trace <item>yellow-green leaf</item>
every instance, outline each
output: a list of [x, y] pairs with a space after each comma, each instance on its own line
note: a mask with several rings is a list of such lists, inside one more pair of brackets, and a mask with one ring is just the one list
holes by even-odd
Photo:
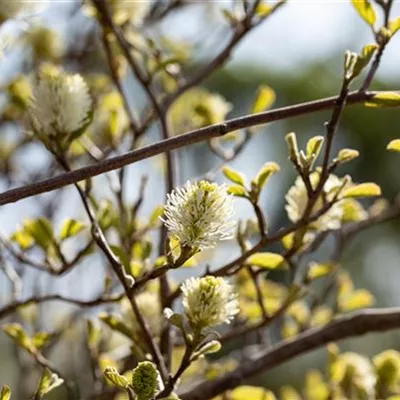
[[26, 250], [33, 246], [35, 241], [34, 241], [33, 237], [29, 234], [23, 229], [16, 231], [10, 238], [11, 240], [16, 242], [20, 247], [21, 249]]
[[364, 289], [360, 289], [354, 291], [349, 294], [344, 296], [340, 296], [339, 301], [339, 305], [341, 310], [346, 311], [350, 311], [371, 306], [375, 300], [374, 296], [368, 291]]
[[149, 224], [153, 226], [157, 225], [159, 221], [159, 218], [163, 215], [164, 211], [164, 207], [160, 205], [156, 207], [151, 214], [149, 220]]
[[67, 219], [63, 224], [62, 226], [60, 235], [60, 239], [63, 240], [76, 235], [81, 232], [85, 228], [85, 224], [77, 220], [73, 219]]
[[54, 389], [63, 384], [64, 380], [47, 368], [45, 368], [38, 386], [37, 392], [36, 392], [38, 397], [40, 398]]
[[40, 350], [49, 340], [52, 336], [51, 333], [45, 332], [37, 332], [32, 338], [32, 343], [35, 348]]
[[191, 360], [194, 361], [200, 357], [209, 354], [217, 353], [221, 350], [222, 346], [220, 342], [216, 340], [212, 340], [204, 345], [191, 356]]
[[377, 19], [377, 14], [375, 9], [369, 0], [352, 0], [353, 5], [359, 14], [370, 26], [374, 25]]
[[354, 222], [363, 220], [367, 218], [368, 214], [361, 204], [356, 200], [352, 198], [350, 198], [342, 201], [343, 216], [342, 219], [343, 222]]
[[89, 319], [87, 321], [87, 341], [89, 346], [92, 350], [96, 349], [101, 339], [101, 330], [97, 320], [93, 320]]
[[268, 391], [262, 387], [250, 386], [244, 385], [238, 387], [231, 392], [230, 399], [233, 400], [274, 400], [276, 399], [272, 392]]
[[11, 390], [9, 386], [5, 385], [4, 384], [0, 393], [0, 400], [10, 400], [11, 396]]
[[363, 184], [356, 185], [347, 189], [343, 192], [343, 197], [346, 198], [370, 197], [380, 196], [381, 194], [381, 189], [377, 184], [373, 183], [361, 183]]
[[261, 85], [258, 90], [256, 98], [252, 106], [251, 112], [254, 113], [259, 113], [267, 110], [272, 106], [275, 101], [276, 97], [276, 95], [273, 89], [268, 86], [264, 85]]
[[261, 18], [265, 18], [266, 17], [270, 14], [273, 9], [273, 7], [265, 3], [261, 2], [260, 3], [257, 7], [256, 11], [256, 15]]
[[274, 162], [267, 162], [261, 169], [258, 173], [256, 178], [255, 181], [260, 191], [272, 175], [280, 171], [280, 168], [278, 164]]
[[322, 136], [315, 136], [310, 139], [307, 143], [306, 149], [307, 151], [307, 157], [312, 157], [315, 159], [317, 158], [319, 154], [324, 141], [324, 137]]
[[379, 93], [367, 101], [365, 102], [365, 106], [370, 107], [380, 108], [381, 107], [396, 107], [400, 106], [400, 93], [398, 92], [382, 92], [384, 93]]
[[241, 186], [237, 185], [230, 185], [227, 191], [229, 195], [230, 194], [231, 194], [238, 197], [247, 197], [247, 192], [245, 188]]
[[359, 56], [356, 57], [355, 62], [352, 69], [352, 78], [354, 78], [358, 76], [362, 71], [369, 63], [373, 55], [377, 49], [379, 47], [375, 44], [369, 44], [365, 46], [364, 46]]
[[114, 315], [104, 313], [99, 315], [99, 319], [107, 325], [113, 330], [118, 332], [127, 337], [131, 339], [133, 335], [131, 328], [127, 325], [125, 323], [122, 319]]
[[334, 270], [335, 266], [334, 264], [330, 263], [311, 263], [309, 266], [308, 272], [307, 276], [309, 280], [312, 280], [323, 277], [329, 274]]
[[30, 219], [24, 221], [24, 228], [27, 233], [32, 236], [36, 243], [45, 250], [46, 250], [52, 245], [54, 241], [54, 237], [53, 228], [51, 222], [47, 218], [41, 217], [37, 219]]
[[31, 340], [24, 330], [22, 326], [18, 323], [10, 323], [12, 324], [7, 324], [2, 326], [3, 331], [10, 337], [14, 340], [16, 344], [20, 346], [30, 352], [34, 351], [34, 347]]
[[387, 150], [398, 152], [400, 152], [400, 139], [394, 139], [396, 140], [392, 140], [387, 146]]
[[126, 389], [129, 385], [128, 379], [124, 377], [125, 376], [119, 374], [115, 367], [107, 367], [103, 372], [107, 379], [116, 386], [122, 388], [122, 389]]
[[330, 396], [330, 390], [328, 384], [324, 382], [324, 378], [320, 371], [312, 370], [307, 373], [306, 380], [306, 386], [305, 390], [306, 392], [307, 400], [328, 400]]
[[398, 17], [394, 20], [390, 21], [389, 26], [389, 30], [392, 37], [400, 28], [400, 17]]
[[336, 159], [337, 162], [341, 163], [345, 163], [351, 161], [356, 158], [359, 157], [359, 153], [358, 151], [353, 149], [349, 149], [345, 148], [340, 150]]
[[287, 385], [288, 386], [283, 386], [280, 391], [280, 396], [281, 400], [301, 400], [301, 397], [296, 390], [292, 387]]
[[279, 254], [275, 253], [267, 252], [259, 252], [261, 253], [256, 253], [250, 256], [247, 260], [247, 264], [248, 264], [268, 269], [283, 269], [288, 267], [283, 256]]
[[241, 186], [245, 186], [245, 179], [244, 175], [237, 171], [233, 170], [233, 169], [226, 166], [222, 169], [223, 174], [231, 181]]

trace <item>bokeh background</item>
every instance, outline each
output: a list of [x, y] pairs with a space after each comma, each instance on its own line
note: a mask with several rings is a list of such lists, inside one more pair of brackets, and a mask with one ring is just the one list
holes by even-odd
[[[240, 43], [227, 66], [205, 82], [206, 87], [221, 94], [234, 106], [229, 118], [247, 113], [259, 84], [265, 84], [273, 88], [277, 95], [276, 106], [288, 105], [333, 95], [339, 91], [344, 50], [359, 51], [363, 45], [374, 42], [369, 27], [361, 20], [348, 0], [292, 0]], [[340, 169], [342, 174], [350, 173], [355, 181], [375, 181], [381, 186], [386, 197], [393, 201], [400, 188], [400, 158], [386, 152], [385, 147], [390, 140], [400, 136], [400, 113], [398, 109], [367, 109], [360, 105], [346, 107], [334, 148], [347, 147], [358, 149], [362, 157]], [[273, 178], [263, 196], [262, 205], [267, 216], [269, 229], [272, 231], [288, 223], [284, 207], [284, 195], [295, 179], [293, 167], [288, 161], [284, 135], [291, 131], [297, 132], [301, 144], [314, 135], [324, 134], [324, 123], [329, 117], [329, 111], [270, 124], [259, 129], [247, 147], [231, 165], [252, 178], [266, 161], [276, 161], [281, 167], [281, 173]], [[392, 222], [375, 227], [360, 235], [347, 249], [342, 260], [357, 286], [369, 289], [376, 295], [376, 306], [400, 306], [400, 235], [400, 224]], [[172, 14], [162, 23], [149, 27], [149, 33], [157, 37], [164, 35], [181, 43], [192, 43], [196, 65], [206, 62], [228, 41], [228, 31], [220, 10], [230, 6], [231, 1], [216, 1], [193, 1], [181, 11]], [[73, 1], [55, 1], [46, 3], [46, 10], [36, 17], [57, 31], [63, 39], [65, 48], [65, 63], [75, 69], [79, 62], [84, 72], [102, 71], [105, 67], [96, 47], [92, 45], [93, 23], [79, 11], [78, 3]], [[91, 257], [66, 276], [55, 278], [27, 269], [24, 276], [23, 298], [33, 294], [58, 293], [83, 299], [91, 299], [103, 289], [104, 270], [95, 257]], [[141, 176], [145, 173], [150, 175], [142, 211], [143, 217], [163, 202], [164, 191], [160, 159], [156, 157], [128, 167], [127, 187], [128, 201], [136, 198]], [[283, 384], [300, 385], [308, 368], [323, 367], [326, 354], [323, 349], [299, 358], [255, 380], [273, 390]], [[26, 381], [26, 359], [15, 359], [15, 349], [10, 339], [0, 332], [0, 386], [6, 382], [13, 390], [15, 399], [25, 400], [23, 386], [33, 384]], [[181, 184], [190, 178], [203, 176], [221, 163], [203, 143], [176, 152], [181, 164], [179, 180]], [[24, 218], [40, 217], [44, 203], [52, 201], [52, 193], [0, 207], [0, 231], [5, 236], [11, 234]], [[87, 366], [81, 364], [82, 331], [66, 329], [63, 344], [51, 356], [62, 369], [84, 381]], [[390, 42], [372, 88], [400, 90], [400, 34]], [[36, 143], [28, 146], [16, 154], [17, 178], [13, 185], [21, 184], [49, 166], [49, 158], [42, 146]], [[370, 355], [390, 347], [400, 350], [400, 333], [394, 332], [390, 334], [368, 336], [342, 342], [340, 347]], [[15, 44], [0, 61], [0, 86], [4, 85], [20, 70], [26, 68], [27, 49]], [[68, 188], [57, 195], [58, 207], [53, 218], [58, 227], [67, 215], [82, 218], [84, 214], [74, 189]], [[37, 325], [53, 329], [73, 308], [57, 303], [41, 305]], [[237, 250], [228, 242], [210, 254], [209, 264], [216, 267], [234, 258]], [[145, 99], [137, 84], [128, 76], [126, 84], [133, 107], [141, 108]], [[6, 304], [12, 286], [0, 270], [0, 306]], [[1, 144], [18, 134], [14, 125], [3, 123], [0, 129]], [[23, 28], [20, 21], [2, 26], [2, 33], [18, 35]], [[250, 216], [252, 211], [245, 203], [237, 200], [238, 215], [244, 218]], [[202, 266], [176, 275], [177, 280], [202, 271]], [[400, 2], [395, 0], [392, 13], [393, 17], [400, 16]], [[329, 242], [318, 255], [322, 260], [329, 255]], [[94, 179], [94, 187], [102, 188], [106, 178], [101, 177]], [[0, 179], [0, 191], [10, 187], [6, 179]], [[147, 138], [148, 142], [156, 140], [158, 133], [154, 130]], [[221, 182], [225, 179], [218, 172], [216, 179]], [[99, 310], [85, 310], [85, 314], [95, 313]], [[62, 398], [61, 391], [54, 398]]]

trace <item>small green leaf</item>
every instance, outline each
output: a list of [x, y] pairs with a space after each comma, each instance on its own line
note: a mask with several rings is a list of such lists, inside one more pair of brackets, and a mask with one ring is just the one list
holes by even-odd
[[87, 321], [87, 341], [90, 349], [94, 350], [95, 349], [96, 349], [101, 339], [101, 330], [97, 320], [93, 320], [89, 319]]
[[76, 235], [79, 233], [84, 229], [85, 229], [85, 225], [81, 222], [77, 220], [71, 219], [67, 219], [63, 224], [62, 229], [61, 227], [60, 239], [63, 240]]
[[152, 248], [152, 244], [150, 241], [144, 240], [146, 241], [137, 242], [133, 245], [131, 250], [132, 258], [135, 260], [141, 260], [143, 261], [149, 258], [151, 254]]
[[261, 18], [265, 18], [266, 17], [270, 14], [273, 9], [273, 7], [265, 3], [261, 2], [260, 3], [256, 9], [256, 15]]
[[342, 197], [347, 198], [369, 197], [381, 196], [381, 190], [379, 186], [377, 184], [373, 183], [361, 183], [363, 184], [356, 185], [345, 190], [343, 193]]
[[245, 186], [245, 179], [244, 175], [239, 172], [232, 169], [226, 166], [222, 169], [223, 174], [231, 181], [241, 186]]
[[400, 17], [397, 17], [396, 19], [389, 22], [389, 29], [391, 36], [392, 36], [397, 33], [397, 32], [400, 28]]
[[354, 64], [353, 69], [352, 78], [354, 78], [359, 75], [362, 71], [369, 63], [371, 59], [378, 47], [376, 44], [369, 44], [365, 46], [364, 46], [360, 54], [357, 58]]
[[107, 325], [113, 330], [122, 334], [130, 339], [132, 339], [133, 334], [131, 328], [127, 325], [118, 317], [117, 316], [104, 313], [104, 314], [99, 315], [99, 319]]
[[152, 226], [156, 226], [159, 222], [160, 217], [163, 215], [164, 211], [164, 207], [160, 205], [156, 207], [151, 214], [149, 220], [149, 224]]
[[129, 385], [129, 381], [124, 376], [119, 374], [115, 367], [107, 367], [103, 372], [103, 373], [108, 380], [113, 384], [118, 387], [123, 389], [127, 389]]
[[36, 393], [39, 398], [41, 398], [46, 394], [50, 392], [54, 389], [63, 384], [64, 380], [47, 368], [45, 368], [38, 386], [38, 388]]
[[126, 270], [129, 270], [130, 266], [130, 257], [122, 247], [114, 245], [110, 245], [110, 247], [114, 254], [118, 257], [119, 261], [123, 264]]
[[343, 163], [345, 163], [351, 161], [356, 158], [359, 157], [359, 153], [358, 151], [353, 149], [349, 149], [345, 148], [340, 150], [337, 157], [336, 156], [335, 161], [342, 164]]
[[191, 356], [191, 361], [194, 361], [203, 356], [208, 354], [212, 354], [220, 351], [222, 347], [221, 343], [220, 342], [216, 340], [212, 340], [204, 345]]
[[289, 154], [289, 158], [293, 163], [298, 164], [299, 164], [299, 153], [297, 139], [295, 132], [291, 132], [286, 135], [285, 139], [287, 143], [288, 147]]
[[276, 97], [276, 95], [273, 89], [268, 86], [264, 85], [261, 85], [258, 90], [258, 92], [255, 100], [252, 107], [251, 112], [252, 113], [258, 113], [263, 112], [267, 110], [272, 106], [275, 101]]
[[324, 142], [324, 137], [322, 136], [315, 136], [310, 139], [307, 143], [306, 149], [307, 151], [307, 157], [310, 158], [316, 159], [318, 156]]
[[241, 186], [237, 185], [231, 185], [227, 190], [228, 194], [239, 197], [247, 197], [248, 195], [248, 194], [245, 188]]
[[175, 313], [169, 308], [166, 308], [164, 311], [164, 315], [167, 320], [168, 320], [170, 324], [175, 326], [179, 328], [183, 331], [184, 331], [184, 324], [183, 317], [181, 314]]
[[233, 390], [230, 396], [230, 400], [276, 400], [276, 399], [272, 392], [267, 390], [262, 387], [252, 386], [243, 385], [238, 387]]
[[374, 25], [377, 19], [377, 14], [375, 9], [369, 0], [352, 0], [353, 5], [359, 14], [370, 26]]
[[33, 352], [35, 349], [31, 340], [24, 330], [22, 326], [20, 324], [16, 323], [10, 323], [12, 324], [7, 324], [2, 326], [3, 331], [10, 337], [14, 340], [16, 344], [30, 352]]
[[352, 292], [348, 295], [340, 296], [339, 302], [339, 306], [341, 310], [346, 311], [350, 311], [371, 306], [375, 300], [374, 296], [368, 291], [364, 289], [359, 289]]
[[400, 139], [394, 139], [396, 140], [392, 140], [387, 146], [387, 150], [398, 152], [400, 152]]
[[32, 236], [25, 231], [26, 230], [22, 229], [17, 231], [10, 237], [11, 240], [16, 242], [20, 247], [22, 250], [26, 250], [30, 248], [34, 245], [35, 242]]
[[271, 269], [286, 269], [287, 265], [283, 256], [279, 254], [275, 253], [265, 252], [259, 252], [261, 253], [256, 253], [252, 255], [248, 258], [246, 262], [247, 264], [257, 266], [262, 268]]
[[37, 219], [30, 219], [24, 221], [24, 228], [27, 233], [32, 236], [36, 243], [45, 250], [48, 250], [50, 246], [52, 246], [54, 242], [54, 234], [52, 224], [47, 218], [41, 217]]
[[32, 343], [35, 348], [39, 350], [46, 345], [47, 342], [51, 339], [52, 335], [51, 333], [45, 332], [37, 332], [32, 338]]
[[0, 400], [10, 400], [11, 396], [11, 390], [9, 386], [5, 385], [4, 384], [0, 393]]
[[365, 102], [365, 106], [370, 107], [380, 108], [383, 107], [396, 107], [400, 106], [400, 93], [398, 92], [382, 92], [384, 93], [379, 93], [367, 101]]
[[318, 264], [320, 263], [310, 263], [308, 271], [307, 276], [309, 280], [315, 280], [315, 279], [323, 277], [329, 274], [334, 270], [335, 266], [334, 264], [330, 263]]
[[274, 162], [267, 162], [261, 169], [258, 173], [256, 178], [255, 179], [256, 184], [260, 191], [267, 182], [272, 175], [280, 171], [280, 168], [278, 164]]

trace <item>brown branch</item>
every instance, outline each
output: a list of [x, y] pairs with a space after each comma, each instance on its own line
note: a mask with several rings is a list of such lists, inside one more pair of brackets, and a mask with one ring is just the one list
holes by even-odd
[[125, 295], [125, 294], [121, 294], [105, 297], [106, 296], [101, 296], [95, 299], [88, 301], [65, 297], [61, 295], [55, 294], [51, 295], [47, 295], [40, 297], [34, 296], [22, 301], [16, 301], [12, 302], [0, 309], [0, 319], [4, 318], [18, 310], [18, 308], [30, 305], [31, 304], [39, 304], [52, 301], [59, 301], [64, 302], [86, 308], [93, 307], [104, 304], [109, 303], [120, 302]]
[[[0, 193], [0, 206], [44, 193], [99, 175], [103, 174], [160, 154], [169, 151], [217, 137], [239, 129], [259, 125], [329, 109], [335, 105], [337, 96], [327, 98], [303, 103], [291, 106], [279, 108], [262, 113], [240, 117], [192, 131], [185, 134], [157, 142], [98, 163], [67, 172], [51, 178]], [[380, 92], [351, 92], [348, 97], [347, 104], [361, 103], [370, 99]]]
[[263, 354], [243, 364], [230, 373], [213, 381], [203, 382], [197, 385], [187, 392], [179, 395], [182, 400], [204, 400], [212, 398], [243, 383], [246, 379], [262, 372], [265, 372], [295, 357], [325, 345], [333, 341], [338, 341], [346, 338], [363, 335], [369, 333], [386, 331], [400, 328], [400, 308], [387, 308], [385, 309], [368, 309], [346, 315], [338, 318], [324, 327], [308, 330], [291, 341], [286, 341], [274, 346]]

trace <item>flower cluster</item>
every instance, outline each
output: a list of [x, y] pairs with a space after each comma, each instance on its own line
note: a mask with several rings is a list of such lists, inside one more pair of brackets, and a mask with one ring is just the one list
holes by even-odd
[[42, 69], [36, 82], [33, 86], [33, 95], [29, 105], [29, 112], [31, 125], [34, 131], [45, 141], [52, 139], [57, 139], [65, 143], [69, 142], [73, 138], [90, 123], [90, 117], [92, 109], [92, 101], [86, 84], [82, 76], [77, 74], [71, 75], [57, 68], [46, 68]]
[[[306, 187], [301, 177], [297, 177], [294, 185], [289, 190], [286, 196], [287, 206], [286, 204], [286, 209], [289, 219], [293, 222], [299, 221], [303, 216], [308, 203], [308, 195]], [[340, 228], [342, 219], [344, 212], [342, 201], [339, 201], [334, 204], [322, 215], [309, 226], [316, 231], [321, 231]], [[327, 201], [332, 201], [336, 193], [344, 184], [344, 180], [332, 174], [331, 174], [324, 185], [322, 193], [317, 200], [312, 210], [313, 215], [322, 209], [324, 205], [324, 199]], [[317, 187], [321, 175], [317, 172], [313, 172], [310, 176], [311, 183], [314, 189]]]
[[236, 224], [232, 219], [234, 212], [233, 202], [231, 196], [227, 194], [227, 189], [226, 185], [219, 185], [205, 181], [195, 182], [188, 181], [183, 187], [176, 189], [168, 195], [165, 207], [165, 219], [163, 219], [171, 237], [175, 238], [180, 242], [181, 246], [186, 246], [197, 251], [202, 249], [215, 247], [218, 241], [232, 238], [233, 230]]
[[213, 327], [225, 323], [229, 323], [239, 311], [237, 296], [233, 291], [233, 287], [220, 277], [207, 276], [203, 278], [190, 278], [183, 283], [181, 287], [183, 295], [183, 306], [187, 317], [192, 328], [201, 330], [207, 327]]

